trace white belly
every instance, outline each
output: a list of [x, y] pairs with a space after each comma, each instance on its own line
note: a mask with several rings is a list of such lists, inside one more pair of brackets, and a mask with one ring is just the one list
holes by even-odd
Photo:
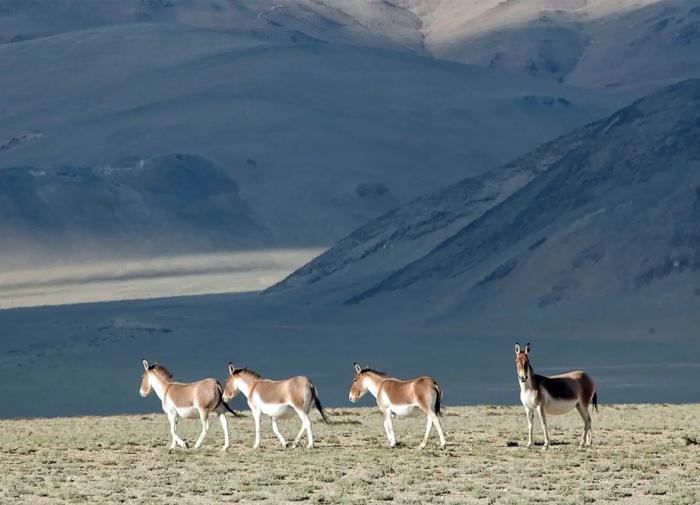
[[577, 399], [571, 400], [565, 400], [555, 399], [548, 396], [545, 408], [545, 413], [549, 415], [561, 415], [565, 414], [569, 412], [576, 407], [578, 401]]
[[415, 412], [416, 406], [411, 404], [407, 405], [395, 405], [391, 404], [389, 409], [392, 413], [398, 417], [405, 417], [410, 415]]
[[175, 409], [178, 416], [188, 419], [199, 419], [199, 412], [197, 408], [193, 407], [176, 407]]
[[282, 417], [288, 413], [289, 405], [285, 404], [270, 404], [260, 403], [259, 406], [262, 413], [269, 416], [274, 417]]

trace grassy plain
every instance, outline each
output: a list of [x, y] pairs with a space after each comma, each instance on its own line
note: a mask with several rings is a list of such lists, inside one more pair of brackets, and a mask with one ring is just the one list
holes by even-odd
[[[332, 424], [327, 426], [313, 415], [316, 449], [282, 449], [271, 431], [269, 419], [264, 420], [262, 449], [252, 450], [253, 424], [251, 416], [230, 420], [231, 446], [226, 453], [218, 452], [223, 440], [219, 424], [215, 419], [202, 449], [167, 451], [168, 427], [165, 415], [63, 418], [0, 421], [0, 503], [56, 504], [61, 503], [317, 503], [476, 503], [481, 504], [568, 503], [695, 504], [700, 502], [700, 405], [602, 405], [600, 413], [593, 416], [594, 446], [583, 450], [576, 447], [582, 425], [577, 413], [549, 419], [553, 446], [545, 453], [538, 447], [526, 449], [525, 418], [521, 408], [500, 406], [445, 407], [443, 421], [449, 447], [440, 451], [435, 437], [423, 452], [416, 449], [424, 429], [424, 417], [414, 417], [394, 422], [400, 445], [394, 449], [386, 448], [381, 417], [376, 409], [330, 409]], [[199, 433], [198, 421], [181, 421], [178, 432], [191, 444]], [[297, 418], [281, 419], [280, 430], [290, 440], [299, 427]]]

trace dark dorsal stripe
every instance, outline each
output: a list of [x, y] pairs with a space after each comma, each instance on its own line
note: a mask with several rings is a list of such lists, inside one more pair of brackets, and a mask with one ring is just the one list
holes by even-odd
[[168, 378], [166, 379], [172, 380], [173, 376], [171, 372], [164, 366], [158, 363], [153, 364], [149, 366], [149, 371], [155, 371], [159, 372], [163, 374]]
[[387, 377], [388, 376], [386, 373], [370, 368], [364, 368], [360, 370], [360, 373], [367, 373], [367, 372], [375, 374], [383, 377]]
[[547, 391], [551, 397], [563, 400], [573, 400], [579, 398], [575, 386], [575, 380], [568, 378], [551, 378], [539, 375], [534, 375], [538, 386], [541, 387]]
[[233, 374], [231, 375], [237, 375], [243, 373], [247, 373], [254, 376], [255, 378], [262, 379], [262, 375], [246, 367], [243, 368], [234, 370]]

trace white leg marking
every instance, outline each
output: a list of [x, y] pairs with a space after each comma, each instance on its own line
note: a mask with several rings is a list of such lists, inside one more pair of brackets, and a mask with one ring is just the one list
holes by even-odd
[[440, 442], [440, 447], [444, 448], [446, 444], [446, 442], [438, 417], [436, 413], [431, 411], [429, 415], [432, 419], [433, 423], [435, 426], [437, 430], [439, 436]]
[[196, 442], [194, 446], [195, 449], [200, 447], [207, 433], [209, 425], [206, 411], [199, 410], [199, 414], [202, 425], [202, 431]]
[[525, 408], [528, 425], [528, 440], [527, 447], [531, 447], [533, 443], [533, 427], [534, 409]]
[[220, 413], [222, 414], [219, 414], [219, 418], [222, 428], [224, 436], [224, 444], [221, 450], [222, 451], [226, 451], [229, 446], [229, 437], [227, 421], [226, 417], [224, 413]]
[[427, 421], [425, 434], [423, 440], [419, 446], [419, 449], [423, 449], [426, 445], [429, 437], [430, 432], [432, 428], [432, 420], [430, 415], [427, 415]]
[[546, 450], [549, 446], [549, 442], [550, 444], [548, 433], [546, 421], [546, 417], [544, 404], [541, 403], [537, 408], [537, 410], [540, 420], [542, 428], [544, 435], [544, 443], [543, 450]]
[[385, 418], [384, 425], [390, 447], [396, 447], [396, 440], [395, 435], [393, 430], [393, 426], [391, 418], [391, 414], [389, 410], [385, 410], [384, 415], [385, 413]]
[[313, 434], [311, 430], [311, 423], [308, 415], [304, 414], [304, 416], [302, 419], [302, 427], [306, 429], [308, 442], [307, 443], [307, 448], [309, 449], [314, 447], [314, 439]]
[[255, 442], [253, 448], [257, 449], [260, 445], [260, 418], [261, 414], [259, 410], [255, 409], [252, 412], [254, 418], [255, 426]]
[[584, 423], [584, 426], [582, 434], [579, 445], [579, 447], [583, 447], [586, 442], [588, 430], [588, 417], [586, 409], [579, 403], [575, 406], [580, 415]]
[[272, 423], [272, 429], [274, 433], [278, 438], [282, 446], [286, 448], [287, 444], [286, 440], [284, 438], [280, 432], [279, 432], [276, 420], [276, 417], [271, 417]]
[[171, 450], [174, 449], [176, 444], [181, 447], [187, 449], [187, 444], [176, 434], [177, 424], [178, 418], [176, 413], [168, 413], [169, 422], [170, 422], [172, 441], [170, 448]]

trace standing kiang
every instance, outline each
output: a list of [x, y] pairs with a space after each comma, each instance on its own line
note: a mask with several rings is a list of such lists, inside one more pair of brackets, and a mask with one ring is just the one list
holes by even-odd
[[175, 382], [171, 373], [167, 368], [157, 363], [150, 365], [144, 358], [142, 362], [144, 369], [140, 390], [141, 397], [147, 397], [153, 389], [161, 401], [163, 410], [168, 416], [172, 440], [170, 446], [171, 451], [177, 446], [187, 449], [187, 444], [176, 433], [178, 418], [199, 419], [202, 424], [202, 431], [193, 448], [200, 448], [209, 428], [209, 417], [213, 412], [218, 415], [224, 433], [224, 444], [220, 451], [225, 451], [229, 445], [229, 438], [227, 422], [225, 415], [227, 411], [236, 415], [230, 408], [223, 399], [223, 389], [216, 379], [210, 378], [190, 383]]
[[520, 398], [526, 412], [528, 425], [528, 448], [533, 444], [533, 422], [534, 412], [537, 411], [544, 435], [544, 444], [543, 449], [548, 449], [550, 442], [547, 425], [547, 415], [563, 415], [576, 408], [584, 423], [584, 429], [579, 446], [590, 446], [592, 442], [591, 418], [588, 406], [593, 405], [597, 412], [597, 391], [593, 380], [584, 371], [574, 371], [550, 377], [536, 374], [530, 362], [531, 345], [528, 343], [523, 350], [517, 342], [515, 348], [515, 356], [516, 370], [520, 386]]
[[386, 374], [372, 369], [368, 367], [364, 368], [355, 363], [355, 374], [349, 394], [349, 400], [354, 403], [364, 396], [368, 391], [376, 398], [376, 402], [384, 416], [384, 426], [390, 447], [395, 447], [397, 442], [393, 427], [392, 416], [402, 417], [409, 416], [417, 407], [427, 415], [427, 423], [424, 438], [418, 448], [423, 449], [426, 445], [432, 428], [434, 424], [440, 440], [440, 447], [445, 447], [446, 443], [439, 420], [442, 395], [442, 391], [436, 380], [431, 377], [425, 376], [410, 380], [401, 380], [390, 377]]
[[283, 447], [287, 447], [287, 442], [279, 430], [277, 424], [277, 419], [284, 416], [291, 408], [296, 412], [302, 423], [301, 428], [291, 447], [296, 447], [305, 431], [307, 435], [307, 448], [314, 448], [314, 441], [309, 414], [312, 407], [316, 408], [323, 418], [324, 422], [328, 423], [328, 418], [321, 404], [315, 387], [308, 377], [298, 376], [283, 380], [275, 381], [264, 378], [259, 374], [247, 368], [237, 368], [230, 362], [228, 368], [229, 373], [225, 386], [223, 394], [224, 401], [229, 401], [240, 392], [246, 397], [255, 422], [255, 442], [253, 448], [260, 448], [260, 426], [262, 414], [270, 416], [272, 421], [272, 429]]

